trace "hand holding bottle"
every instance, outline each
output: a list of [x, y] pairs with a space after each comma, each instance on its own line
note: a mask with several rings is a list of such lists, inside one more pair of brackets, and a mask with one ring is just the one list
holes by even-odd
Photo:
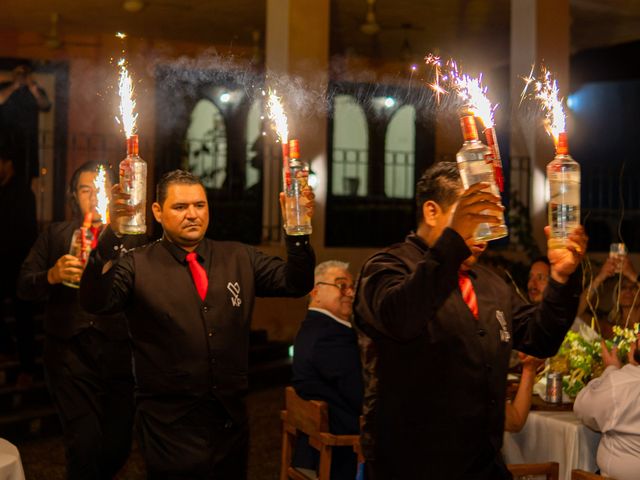
[[454, 208], [449, 225], [454, 230], [461, 235], [465, 242], [469, 245], [477, 243], [474, 237], [474, 234], [480, 224], [485, 223], [497, 225], [501, 224], [501, 215], [505, 208], [500, 204], [501, 199], [486, 190], [490, 184], [481, 182], [473, 185], [463, 192]]
[[[301, 190], [301, 197], [304, 202], [304, 214], [310, 219], [312, 218], [314, 213], [315, 207], [315, 195], [312, 188], [308, 184]], [[285, 193], [281, 192], [279, 195], [279, 199], [281, 208], [281, 212], [283, 221], [283, 225], [287, 226], [287, 198]]]
[[84, 266], [78, 258], [69, 254], [65, 254], [57, 260], [53, 267], [50, 268], [47, 273], [47, 282], [52, 285], [64, 282], [70, 282], [74, 283], [79, 282], [84, 268]]
[[111, 200], [109, 204], [109, 216], [112, 230], [119, 235], [123, 234], [122, 225], [130, 220], [134, 215], [136, 211], [136, 208], [128, 203], [130, 196], [129, 194], [123, 192], [121, 187], [118, 183], [112, 186], [111, 195]]
[[566, 239], [563, 247], [559, 248], [557, 244], [554, 249], [551, 245], [554, 239], [551, 236], [551, 228], [547, 225], [544, 230], [547, 237], [548, 247], [548, 257], [551, 267], [551, 277], [556, 281], [563, 284], [567, 282], [570, 275], [577, 269], [585, 255], [587, 250], [588, 238], [584, 229], [582, 226], [578, 226], [570, 233]]

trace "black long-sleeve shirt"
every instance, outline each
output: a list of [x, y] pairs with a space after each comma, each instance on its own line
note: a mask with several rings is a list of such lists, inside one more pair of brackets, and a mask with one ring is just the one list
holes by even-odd
[[362, 270], [354, 308], [356, 326], [359, 332], [365, 381], [364, 426], [363, 445], [366, 456], [383, 471], [394, 473], [387, 478], [497, 479], [504, 468], [500, 454], [503, 433], [506, 378], [509, 357], [512, 347], [541, 358], [555, 354], [575, 316], [579, 295], [579, 278], [575, 273], [567, 284], [561, 285], [551, 279], [542, 303], [536, 306], [524, 303], [509, 285], [487, 268], [475, 266], [469, 274], [478, 299], [479, 317], [477, 321], [462, 298], [458, 285], [458, 271], [462, 262], [471, 253], [462, 239], [454, 230], [447, 229], [431, 249], [417, 235], [410, 235], [405, 241], [375, 255], [367, 261]]
[[[114, 256], [119, 241], [108, 228], [91, 256], [81, 282], [80, 295], [83, 306], [94, 313], [124, 311], [128, 319], [132, 342], [136, 383], [139, 405], [144, 402], [165, 419], [180, 417], [198, 398], [213, 394], [234, 418], [244, 417], [244, 406], [240, 398], [247, 388], [249, 330], [255, 296], [302, 296], [312, 289], [315, 258], [307, 237], [286, 237], [287, 261], [264, 254], [252, 247], [234, 242], [221, 242], [204, 239], [195, 250], [208, 276], [208, 289], [204, 302], [198, 295], [186, 261], [187, 252], [164, 238], [146, 246], [129, 252], [116, 261], [110, 269], [103, 274], [105, 263]], [[177, 401], [156, 402], [164, 397], [169, 397]]]
[[46, 334], [61, 339], [67, 339], [88, 328], [95, 328], [114, 340], [125, 340], [128, 336], [125, 317], [121, 314], [111, 315], [97, 315], [91, 314], [81, 308], [78, 299], [78, 289], [69, 287], [62, 284], [50, 285], [47, 279], [48, 270], [55, 265], [58, 259], [69, 252], [73, 232], [82, 225], [80, 221], [52, 222], [37, 239], [21, 267], [18, 283], [18, 294], [23, 300], [32, 301], [46, 301], [46, 312], [44, 328]]

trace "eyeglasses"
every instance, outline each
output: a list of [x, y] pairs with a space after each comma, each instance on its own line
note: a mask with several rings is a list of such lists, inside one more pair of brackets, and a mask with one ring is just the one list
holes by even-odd
[[317, 282], [316, 285], [326, 285], [335, 287], [339, 289], [341, 294], [346, 296], [349, 291], [354, 292], [355, 292], [355, 287], [353, 284], [341, 283], [339, 283]]

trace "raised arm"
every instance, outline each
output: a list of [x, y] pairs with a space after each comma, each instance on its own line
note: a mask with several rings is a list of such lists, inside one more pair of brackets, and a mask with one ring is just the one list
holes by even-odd
[[310, 244], [308, 236], [285, 236], [287, 252], [287, 257], [286, 261], [278, 257], [268, 255], [253, 249], [253, 262], [256, 285], [256, 295], [264, 297], [280, 296], [297, 297], [303, 296], [310, 292], [313, 288], [315, 261], [315, 254]]
[[569, 237], [570, 243], [569, 248], [548, 250], [548, 255], [551, 265], [551, 275], [541, 303], [535, 306], [527, 304], [513, 292], [512, 297], [513, 319], [513, 347], [522, 352], [542, 358], [554, 355], [561, 344], [567, 331], [574, 321], [578, 307], [581, 284], [581, 274], [577, 270], [585, 254], [588, 240], [583, 228], [579, 227]]
[[132, 254], [122, 254], [125, 249], [122, 239], [116, 236], [111, 227], [107, 227], [101, 236], [97, 248], [92, 251], [83, 275], [80, 286], [80, 303], [86, 311], [96, 314], [109, 314], [123, 310], [133, 289], [134, 281], [134, 266]]
[[421, 334], [424, 330], [429, 320], [452, 292], [458, 288], [457, 273], [463, 260], [469, 256], [470, 251], [462, 237], [452, 229], [446, 228], [434, 246], [422, 254], [413, 271], [403, 260], [389, 252], [380, 253], [367, 262], [361, 274], [354, 309], [360, 319], [380, 334], [402, 341], [407, 341]]

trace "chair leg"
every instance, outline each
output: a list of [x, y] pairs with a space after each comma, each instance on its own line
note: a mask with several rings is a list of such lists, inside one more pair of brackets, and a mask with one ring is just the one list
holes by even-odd
[[286, 431], [286, 427], [283, 425], [282, 447], [281, 462], [280, 480], [288, 480], [288, 469], [291, 465], [293, 444], [295, 436], [290, 433]]
[[330, 480], [330, 475], [332, 456], [332, 448], [329, 446], [323, 445], [320, 451], [318, 480]]

